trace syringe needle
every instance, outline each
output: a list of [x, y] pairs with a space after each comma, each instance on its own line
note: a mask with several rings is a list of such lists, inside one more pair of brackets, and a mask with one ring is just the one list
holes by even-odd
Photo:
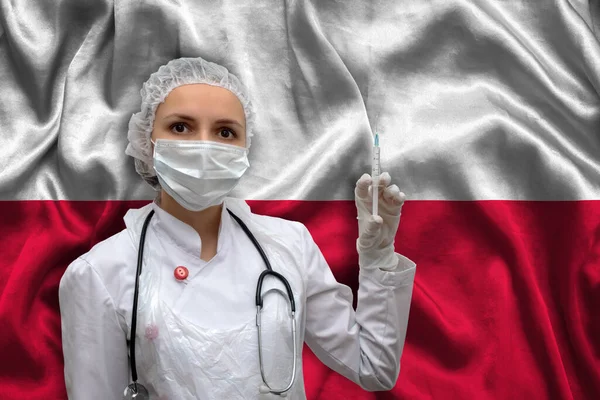
[[377, 133], [375, 133], [373, 150], [372, 165], [372, 197], [373, 201], [372, 212], [373, 216], [378, 215], [378, 193], [380, 170], [380, 156], [379, 137]]

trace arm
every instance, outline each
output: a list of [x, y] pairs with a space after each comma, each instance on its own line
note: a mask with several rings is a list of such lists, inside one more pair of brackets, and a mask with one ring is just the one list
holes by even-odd
[[61, 280], [59, 288], [59, 299], [61, 318], [65, 381], [68, 397], [73, 400], [120, 399], [128, 382], [128, 353], [125, 334], [120, 325], [113, 301], [97, 273], [89, 263], [80, 257], [69, 266]]
[[357, 309], [353, 310], [351, 289], [337, 282], [320, 251], [306, 230], [304, 252], [308, 271], [306, 317], [306, 343], [320, 360], [330, 368], [370, 391], [393, 389], [399, 375], [400, 361], [406, 335], [415, 269], [415, 263], [396, 253], [396, 269], [390, 272], [379, 269], [361, 269], [359, 276], [359, 283]]

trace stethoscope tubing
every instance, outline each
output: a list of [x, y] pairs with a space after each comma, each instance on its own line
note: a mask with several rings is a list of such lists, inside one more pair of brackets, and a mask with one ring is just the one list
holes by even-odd
[[[297, 344], [296, 340], [295, 301], [290, 284], [284, 276], [277, 272], [272, 270], [269, 260], [264, 251], [254, 236], [240, 218], [235, 215], [231, 210], [227, 209], [229, 213], [238, 223], [252, 242], [266, 265], [266, 270], [261, 273], [258, 279], [255, 302], [257, 307], [256, 323], [258, 330], [258, 344], [260, 371], [263, 382], [271, 393], [279, 395], [283, 394], [292, 388], [296, 375]], [[278, 279], [285, 287], [290, 302], [292, 322], [293, 360], [292, 376], [288, 385], [283, 389], [272, 389], [267, 382], [263, 366], [263, 360], [261, 340], [261, 313], [263, 305], [262, 292], [263, 280], [268, 276], [272, 276]], [[135, 284], [132, 314], [131, 325], [131, 335], [129, 343], [130, 363], [133, 383], [128, 386], [125, 391], [125, 397], [130, 389], [134, 397], [142, 392], [146, 395], [147, 391], [142, 385], [137, 383], [138, 378], [136, 365], [135, 352], [135, 344], [139, 290], [139, 279], [142, 271], [143, 261], [143, 253], [147, 228], [154, 214], [154, 210], [151, 211], [144, 221], [140, 237]]]

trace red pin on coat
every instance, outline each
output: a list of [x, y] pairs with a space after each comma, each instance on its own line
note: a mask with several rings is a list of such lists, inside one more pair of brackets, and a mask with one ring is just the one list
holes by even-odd
[[178, 266], [174, 271], [174, 275], [176, 279], [181, 281], [186, 279], [188, 277], [189, 273], [188, 269], [184, 266]]

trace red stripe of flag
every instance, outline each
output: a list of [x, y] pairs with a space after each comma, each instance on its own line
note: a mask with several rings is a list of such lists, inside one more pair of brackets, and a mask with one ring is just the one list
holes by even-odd
[[[408, 331], [400, 378], [395, 389], [386, 393], [368, 393], [321, 365], [307, 348], [304, 354], [307, 399], [595, 399], [600, 397], [600, 201], [543, 202], [523, 201], [408, 201], [405, 205], [396, 244], [397, 251], [412, 259], [418, 264]], [[68, 264], [95, 244], [124, 228], [122, 217], [129, 208], [143, 206], [147, 201], [17, 201], [2, 203], [1, 215], [0, 300], [0, 400], [65, 399], [58, 299], [58, 282]], [[358, 268], [355, 242], [357, 230], [353, 201], [248, 201], [254, 212], [300, 221], [308, 227], [339, 281], [356, 289]]]

